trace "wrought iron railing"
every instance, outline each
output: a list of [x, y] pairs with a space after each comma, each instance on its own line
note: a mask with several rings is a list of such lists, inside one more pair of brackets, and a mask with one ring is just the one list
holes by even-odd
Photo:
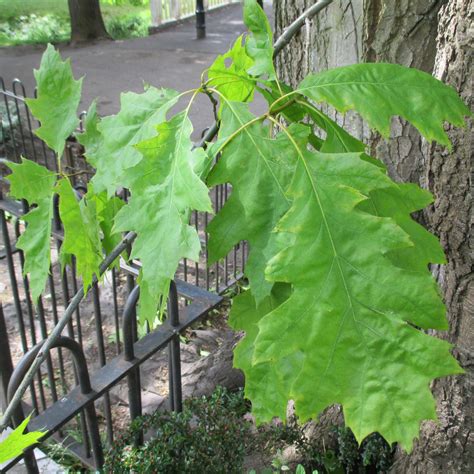
[[[47, 429], [49, 436], [64, 442], [73, 432], [78, 441], [64, 443], [89, 469], [101, 468], [103, 449], [113, 444], [117, 427], [141, 414], [143, 393], [140, 375], [156, 352], [168, 348], [169, 404], [171, 409], [180, 409], [180, 333], [204, 316], [223, 300], [220, 294], [240, 277], [248, 250], [244, 243], [234, 249], [225, 259], [209, 268], [207, 264], [207, 237], [205, 230], [210, 216], [195, 212], [191, 221], [200, 235], [204, 250], [201, 260], [197, 264], [182, 260], [172, 286], [168, 317], [160, 327], [138, 339], [135, 313], [137, 291], [135, 282], [138, 274], [138, 262], [123, 262], [108, 271], [102, 283], [94, 285], [79, 306], [66, 328], [65, 334], [48, 356], [23, 399], [23, 408], [14, 416], [17, 423], [25, 414], [34, 413], [29, 429]], [[24, 257], [16, 242], [24, 230], [23, 214], [28, 211], [27, 203], [12, 200], [7, 197], [6, 167], [2, 163], [0, 183], [0, 235], [2, 242], [0, 253], [1, 290], [0, 319], [0, 340], [3, 346], [0, 361], [0, 401], [11, 397], [43, 342], [48, 336], [81, 284], [76, 272], [74, 261], [61, 272], [58, 257], [63, 238], [61, 223], [56, 214], [53, 225], [51, 268], [46, 290], [35, 305], [30, 294], [28, 276], [23, 275]], [[25, 101], [27, 94], [21, 81], [15, 79], [9, 89], [0, 77], [0, 159], [18, 162], [23, 155], [55, 171], [56, 163], [54, 155], [32, 132], [38, 125], [32, 116]], [[68, 140], [63, 161], [73, 176], [73, 185], [79, 190], [86, 188], [93, 171], [85, 161], [81, 146], [72, 137]], [[212, 199], [216, 210], [221, 208], [231, 191], [227, 186], [221, 186], [212, 191]], [[35, 469], [35, 462], [31, 453], [25, 457], [25, 463], [32, 473]], [[116, 403], [118, 389], [128, 395]], [[16, 460], [0, 468], [7, 470]], [[103, 434], [98, 440], [97, 431]]]

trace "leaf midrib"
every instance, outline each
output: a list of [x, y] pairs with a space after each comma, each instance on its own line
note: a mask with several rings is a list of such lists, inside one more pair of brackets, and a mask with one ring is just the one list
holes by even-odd
[[[335, 259], [343, 282], [345, 291], [347, 295], [349, 303], [349, 307], [355, 327], [359, 335], [364, 342], [364, 346], [366, 349], [367, 359], [372, 357], [369, 353], [365, 337], [358, 326], [360, 323], [356, 317], [352, 300], [352, 296], [347, 285], [344, 273], [341, 267], [338, 254], [322, 204], [312, 176], [306, 162], [303, 154], [296, 142], [286, 128], [284, 128], [288, 136], [295, 147], [304, 167], [307, 176], [311, 184], [311, 186], [322, 215], [324, 224], [326, 228], [333, 250]], [[389, 402], [395, 418], [398, 422], [399, 428], [402, 432], [406, 432], [398, 417], [394, 404]], [[346, 318], [349, 311], [346, 311], [340, 323], [339, 332], [342, 330]], [[383, 386], [382, 386], [384, 395], [391, 402], [391, 398]], [[361, 387], [363, 387], [364, 383], [361, 383]]]
[[[244, 128], [242, 131], [246, 133], [252, 142], [255, 148], [265, 164], [277, 186], [281, 195], [286, 202], [290, 204], [290, 200], [287, 198], [286, 194], [268, 162], [264, 154], [255, 141], [253, 137], [248, 130], [248, 128]], [[242, 127], [245, 125], [240, 118], [236, 112], [233, 108], [230, 101], [226, 101], [227, 105]]]

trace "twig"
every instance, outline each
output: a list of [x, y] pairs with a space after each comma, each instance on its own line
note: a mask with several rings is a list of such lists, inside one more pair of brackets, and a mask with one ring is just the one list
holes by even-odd
[[309, 20], [330, 4], [334, 0], [321, 0], [309, 8], [296, 19], [283, 33], [274, 44], [274, 53], [273, 57], [275, 58], [281, 51], [291, 40], [296, 33], [304, 26], [306, 20]]
[[[68, 305], [64, 314], [46, 340], [42, 348], [36, 357], [8, 405], [3, 415], [0, 426], [0, 433], [6, 428], [9, 420], [20, 403], [23, 396], [26, 390], [32, 381], [36, 372], [47, 356], [51, 348], [76, 310], [84, 296], [84, 290], [82, 287], [75, 295]], [[278, 39], [274, 45], [274, 58], [278, 55], [305, 23], [305, 19], [310, 19], [331, 3], [334, 0], [321, 0], [311, 7], [293, 22]], [[99, 268], [99, 277], [103, 274], [114, 261], [126, 248], [130, 246], [137, 236], [134, 232], [129, 232], [124, 238], [103, 261]], [[203, 147], [215, 137], [219, 128], [217, 122], [214, 122], [200, 141], [194, 145], [193, 149]], [[92, 284], [96, 283], [99, 280], [94, 276]], [[0, 158], [0, 162], [5, 161]]]

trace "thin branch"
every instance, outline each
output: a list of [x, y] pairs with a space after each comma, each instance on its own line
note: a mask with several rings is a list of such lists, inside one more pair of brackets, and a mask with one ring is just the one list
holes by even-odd
[[274, 44], [274, 59], [281, 51], [291, 40], [299, 31], [304, 25], [306, 20], [309, 20], [330, 4], [331, 4], [333, 0], [321, 0], [309, 8], [296, 19], [283, 33]]
[[[84, 297], [84, 290], [82, 287], [75, 295], [68, 305], [64, 314], [46, 340], [42, 348], [36, 357], [8, 405], [3, 415], [0, 425], [0, 433], [6, 428], [9, 420], [20, 403], [23, 396], [26, 390], [32, 381], [36, 372], [47, 356], [51, 348], [61, 334], [63, 330]], [[301, 28], [305, 24], [305, 20], [313, 17], [332, 2], [334, 0], [321, 0], [311, 7], [293, 22], [278, 39], [274, 45], [274, 59]], [[137, 236], [134, 232], [129, 232], [124, 238], [103, 261], [99, 268], [99, 278], [123, 251], [130, 246]], [[194, 145], [193, 149], [203, 147], [215, 137], [219, 128], [217, 122], [214, 122], [200, 141]], [[96, 283], [98, 280], [95, 276], [92, 284]]]

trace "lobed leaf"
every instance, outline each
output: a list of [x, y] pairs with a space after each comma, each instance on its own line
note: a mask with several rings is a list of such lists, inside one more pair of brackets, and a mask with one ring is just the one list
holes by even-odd
[[[248, 323], [246, 342], [253, 347], [252, 360], [244, 359], [242, 365], [258, 419], [267, 420], [283, 414], [288, 400], [295, 400], [296, 413], [302, 421], [316, 417], [324, 408], [335, 403], [342, 404], [347, 425], [353, 430], [359, 442], [371, 432], [378, 431], [390, 442], [398, 441], [409, 451], [422, 419], [435, 418], [435, 404], [428, 384], [436, 377], [462, 372], [449, 352], [450, 344], [425, 334], [415, 327], [446, 329], [447, 324], [438, 289], [427, 268], [426, 261], [439, 261], [442, 255], [426, 232], [407, 226], [410, 213], [428, 198], [390, 181], [381, 168], [360, 159], [360, 154], [311, 152], [297, 144], [300, 159], [288, 193], [293, 205], [276, 226], [280, 250], [269, 262], [265, 275], [269, 281], [290, 283], [294, 289], [292, 295], [281, 305], [264, 315], [260, 311], [261, 319]], [[280, 395], [267, 404], [268, 391], [256, 383], [266, 371], [271, 371], [274, 391]], [[394, 253], [402, 257], [407, 250], [409, 254], [398, 266], [392, 259]], [[413, 207], [399, 208], [399, 202], [410, 202], [407, 195], [417, 204]], [[425, 251], [419, 254], [411, 250], [426, 245]], [[372, 207], [385, 201], [382, 209]]]
[[164, 305], [167, 298], [170, 283], [182, 258], [187, 258], [198, 261], [201, 245], [195, 228], [189, 225], [189, 210], [213, 212], [207, 188], [196, 173], [206, 156], [202, 149], [193, 150], [190, 138], [192, 127], [186, 113], [182, 112], [156, 128], [158, 135], [152, 139], [143, 141], [136, 146], [136, 150], [141, 153], [142, 159], [132, 168], [127, 171], [131, 196], [128, 204], [120, 210], [115, 219], [114, 230], [119, 231], [135, 231], [138, 235], [133, 247], [131, 257], [140, 259], [142, 266], [139, 277], [140, 290], [139, 312], [141, 321], [154, 322], [160, 301]]
[[25, 433], [25, 430], [30, 420], [30, 417], [28, 417], [4, 439], [0, 441], [0, 465], [18, 456], [22, 455], [24, 450], [36, 444], [46, 433], [38, 431]]
[[66, 140], [73, 132], [79, 123], [77, 112], [81, 96], [82, 78], [75, 81], [71, 69], [70, 60], [62, 61], [60, 55], [50, 43], [42, 57], [40, 68], [34, 71], [37, 87], [37, 98], [28, 98], [26, 102], [35, 118], [39, 120], [41, 125], [34, 133], [59, 155], [63, 152]]
[[16, 199], [25, 199], [31, 207], [35, 205], [23, 218], [26, 224], [26, 228], [18, 240], [16, 246], [24, 252], [25, 260], [23, 272], [28, 275], [32, 299], [35, 303], [45, 288], [50, 268], [50, 247], [51, 225], [53, 214], [53, 197], [56, 175], [44, 167], [32, 161], [22, 158], [21, 164], [7, 163], [12, 172], [7, 178], [10, 183], [10, 196]]
[[276, 74], [273, 62], [273, 33], [265, 13], [255, 0], [245, 0], [244, 5], [244, 22], [250, 32], [246, 42], [246, 51], [249, 57], [253, 59], [254, 63], [248, 70], [248, 73], [257, 77], [266, 76], [268, 80], [272, 80], [276, 79]]
[[471, 112], [458, 96], [455, 90], [425, 72], [395, 64], [371, 63], [340, 67], [317, 74], [307, 76], [300, 84], [296, 91], [317, 102], [327, 102], [343, 114], [349, 110], [355, 110], [375, 129], [388, 138], [390, 134], [391, 117], [396, 115], [400, 116], [414, 125], [428, 141], [435, 140], [441, 144], [449, 146], [450, 142], [443, 126], [445, 121], [460, 127], [464, 125], [464, 117]]
[[[253, 292], [259, 301], [270, 293], [272, 283], [265, 280], [264, 271], [267, 262], [274, 253], [274, 242], [271, 231], [279, 219], [289, 208], [290, 202], [285, 193], [291, 181], [297, 159], [296, 153], [292, 143], [285, 134], [279, 134], [276, 139], [272, 138], [268, 125], [264, 125], [259, 121], [245, 128], [225, 146], [220, 159], [214, 167], [208, 179], [208, 185], [213, 186], [227, 182], [232, 184], [232, 194], [223, 207], [210, 223], [207, 229], [210, 236], [208, 247], [208, 263], [211, 264], [223, 257], [240, 241], [247, 240], [250, 245], [250, 251], [246, 266], [246, 273], [251, 283]], [[219, 150], [224, 143], [244, 125], [255, 118], [244, 103], [228, 102], [223, 105], [221, 126], [217, 142], [209, 153]], [[298, 139], [307, 137], [309, 130], [305, 125], [294, 125], [292, 131]]]
[[[208, 71], [208, 79], [209, 85], [216, 89], [229, 100], [241, 102], [250, 102], [253, 100], [255, 85], [255, 80], [248, 74], [247, 70], [253, 65], [254, 61], [247, 55], [245, 47], [242, 44], [242, 36], [240, 36], [229, 51], [223, 55], [218, 56]], [[228, 61], [231, 64], [227, 65]]]
[[[91, 116], [92, 129], [86, 130], [86, 134], [78, 139], [86, 145], [86, 157], [91, 165], [97, 169], [92, 181], [96, 193], [107, 191], [108, 197], [112, 196], [119, 187], [125, 185], [127, 171], [134, 166], [141, 160], [142, 156], [134, 146], [140, 142], [156, 135], [156, 126], [166, 120], [166, 114], [177, 101], [179, 93], [170, 89], [157, 89], [150, 86], [144, 93], [140, 94], [129, 92], [121, 95], [121, 111], [116, 115], [106, 117], [99, 121]], [[100, 132], [100, 138], [96, 135], [95, 128]]]

